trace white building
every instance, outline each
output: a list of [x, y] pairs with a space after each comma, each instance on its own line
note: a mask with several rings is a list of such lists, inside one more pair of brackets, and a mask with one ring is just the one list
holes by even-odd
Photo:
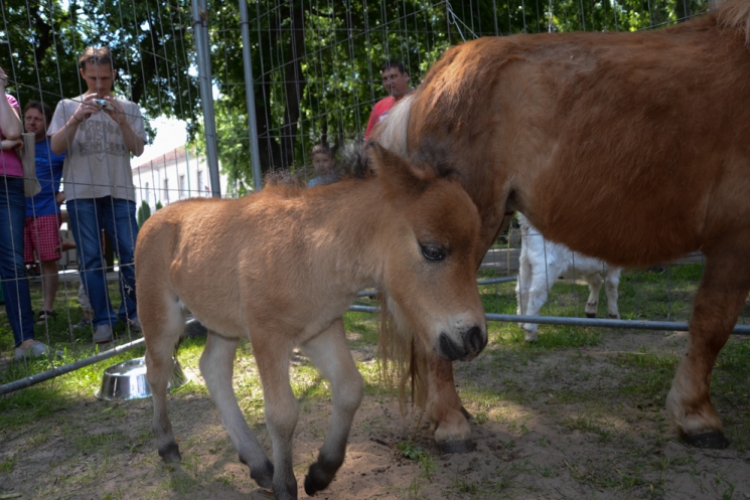
[[[136, 188], [136, 206], [140, 207], [143, 200], [147, 202], [153, 213], [158, 202], [165, 206], [172, 202], [188, 198], [211, 196], [211, 181], [206, 158], [188, 150], [184, 145], [154, 159], [139, 163], [137, 157], [132, 160], [133, 181]], [[227, 194], [227, 178], [226, 174], [220, 174], [220, 190], [223, 197]]]

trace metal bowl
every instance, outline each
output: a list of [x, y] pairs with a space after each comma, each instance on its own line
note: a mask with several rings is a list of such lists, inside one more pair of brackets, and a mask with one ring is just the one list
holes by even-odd
[[[101, 400], [108, 400], [121, 399], [126, 400], [139, 399], [151, 397], [152, 393], [146, 378], [146, 365], [144, 357], [140, 357], [111, 366], [104, 371], [100, 389], [95, 392], [95, 396]], [[168, 390], [183, 386], [188, 380], [176, 359], [173, 358], [174, 366], [171, 378], [168, 384]]]

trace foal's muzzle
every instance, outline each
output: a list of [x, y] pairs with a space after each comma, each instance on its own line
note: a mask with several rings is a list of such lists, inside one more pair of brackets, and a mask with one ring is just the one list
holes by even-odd
[[439, 340], [439, 355], [452, 361], [459, 360], [471, 360], [483, 350], [487, 343], [487, 333], [480, 327], [476, 325], [462, 332], [460, 337], [461, 343], [456, 343], [447, 333], [441, 333]]

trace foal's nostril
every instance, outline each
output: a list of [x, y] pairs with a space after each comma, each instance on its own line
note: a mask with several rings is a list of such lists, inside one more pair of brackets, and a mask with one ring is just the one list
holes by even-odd
[[440, 334], [439, 342], [440, 346], [443, 356], [452, 361], [454, 361], [462, 357], [462, 353], [458, 351], [456, 344], [444, 333]]
[[469, 353], [478, 353], [486, 346], [487, 340], [482, 333], [482, 329], [477, 326], [474, 326], [466, 333], [465, 338], [465, 344]]

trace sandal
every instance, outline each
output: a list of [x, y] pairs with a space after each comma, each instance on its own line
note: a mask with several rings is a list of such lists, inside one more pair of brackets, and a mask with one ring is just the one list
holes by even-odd
[[39, 313], [39, 319], [37, 320], [37, 324], [43, 324], [47, 321], [55, 319], [57, 315], [54, 311], [48, 311], [44, 310]]

